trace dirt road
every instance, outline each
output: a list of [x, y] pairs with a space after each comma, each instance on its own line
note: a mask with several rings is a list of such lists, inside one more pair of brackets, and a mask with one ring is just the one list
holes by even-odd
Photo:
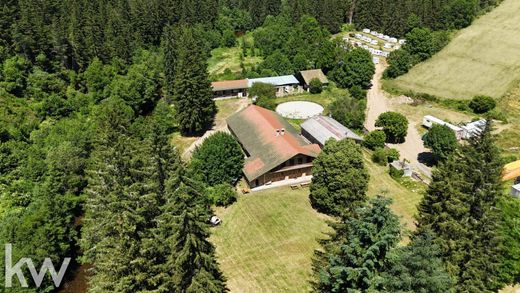
[[[367, 112], [365, 124], [365, 128], [371, 131], [376, 129], [375, 122], [380, 114], [389, 111], [398, 111], [399, 106], [409, 101], [407, 99], [393, 98], [389, 97], [382, 89], [381, 82], [382, 75], [385, 69], [384, 65], [378, 64], [376, 67], [376, 71], [372, 83], [372, 87], [367, 94]], [[431, 177], [431, 168], [419, 162], [419, 155], [428, 151], [423, 145], [422, 139], [420, 134], [416, 127], [422, 122], [407, 117], [409, 120], [408, 132], [404, 143], [400, 144], [389, 144], [390, 147], [395, 148], [400, 152], [402, 159], [408, 160], [417, 171], [419, 171], [428, 177]]]
[[219, 131], [228, 132], [226, 120], [229, 116], [245, 108], [249, 105], [249, 99], [236, 99], [238, 105], [235, 111], [228, 115], [220, 116], [222, 115], [217, 115], [215, 122], [211, 130], [206, 131], [203, 136], [198, 138], [187, 148], [185, 150], [182, 155], [182, 158], [186, 160], [190, 158], [193, 152], [197, 146], [201, 144], [206, 138]]

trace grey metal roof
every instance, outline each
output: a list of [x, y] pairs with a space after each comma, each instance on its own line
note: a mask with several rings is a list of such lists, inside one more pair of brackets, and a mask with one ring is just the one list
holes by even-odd
[[258, 82], [263, 83], [271, 84], [275, 86], [291, 85], [298, 84], [299, 84], [299, 82], [294, 75], [284, 75], [286, 76], [266, 77], [262, 78], [250, 79], [248, 80], [250, 88], [253, 84]]
[[359, 141], [363, 140], [362, 138], [346, 127], [334, 119], [330, 117], [324, 116], [316, 116], [307, 120], [301, 124], [301, 128], [315, 139], [323, 146], [327, 140], [331, 138], [338, 140], [342, 140], [346, 138], [355, 140]]

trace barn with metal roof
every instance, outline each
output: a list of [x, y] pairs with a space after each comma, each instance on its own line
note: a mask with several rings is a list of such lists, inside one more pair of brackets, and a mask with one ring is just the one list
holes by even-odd
[[307, 120], [301, 124], [302, 135], [310, 141], [318, 144], [322, 147], [324, 146], [326, 141], [332, 138], [338, 141], [345, 139], [351, 139], [357, 142], [361, 142], [363, 139], [352, 131], [331, 117], [325, 116], [316, 116]]

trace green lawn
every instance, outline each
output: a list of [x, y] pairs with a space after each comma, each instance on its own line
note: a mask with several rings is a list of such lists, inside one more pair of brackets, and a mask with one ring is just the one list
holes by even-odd
[[426, 186], [406, 178], [404, 178], [399, 182], [393, 179], [388, 173], [389, 167], [383, 167], [371, 162], [369, 152], [365, 152], [365, 165], [369, 171], [370, 177], [368, 192], [369, 197], [380, 195], [394, 199], [391, 207], [394, 212], [401, 217], [401, 222], [407, 229], [412, 230], [414, 229], [414, 216], [417, 210], [417, 205], [422, 197], [425, 190]]
[[407, 74], [394, 80], [392, 85], [404, 90], [410, 90], [420, 93], [426, 93], [440, 97], [456, 99], [467, 99], [477, 95], [486, 95], [498, 98], [506, 94], [520, 77], [520, 40], [518, 36], [520, 32], [520, 0], [505, 0], [502, 4], [489, 13], [476, 20], [471, 26], [458, 32], [450, 44], [429, 60], [416, 66]]
[[308, 197], [308, 189], [291, 190], [290, 188], [279, 188], [240, 196], [238, 202], [226, 209], [219, 209], [217, 213], [222, 219], [222, 224], [214, 229], [211, 239], [217, 248], [217, 254], [220, 266], [228, 280], [227, 284], [232, 292], [305, 292], [309, 290], [308, 282], [311, 272], [311, 258], [318, 245], [317, 239], [326, 237], [325, 231], [329, 231], [326, 222], [326, 216], [319, 214], [312, 209]]

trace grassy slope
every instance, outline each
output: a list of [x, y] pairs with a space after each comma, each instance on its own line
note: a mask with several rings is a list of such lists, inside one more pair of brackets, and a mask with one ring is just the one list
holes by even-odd
[[[310, 205], [308, 198], [309, 189], [292, 190], [289, 188], [278, 188], [241, 196], [238, 202], [226, 209], [218, 209], [217, 213], [223, 220], [222, 225], [214, 229], [211, 239], [216, 246], [219, 263], [228, 281], [228, 285], [232, 292], [304, 292], [309, 290], [308, 282], [311, 271], [311, 261], [313, 252], [318, 246], [317, 240], [326, 237], [325, 232], [330, 231], [326, 225], [326, 216], [316, 213]], [[392, 208], [401, 218], [402, 225], [413, 230], [413, 218], [424, 187], [405, 180], [406, 187], [392, 179], [387, 172], [388, 168], [375, 165], [369, 159], [366, 152], [366, 163], [371, 177], [368, 192], [368, 196], [382, 195], [390, 197], [394, 200]]]
[[[234, 73], [240, 73], [241, 70], [240, 65], [240, 55], [242, 51], [239, 47], [234, 47], [230, 48], [219, 48], [212, 50], [210, 59], [208, 61], [208, 71], [210, 75], [214, 75], [224, 73], [225, 69], [230, 69]], [[259, 64], [263, 59], [260, 57], [251, 57], [249, 56], [244, 58], [244, 64], [248, 69], [253, 65]]]
[[325, 221], [326, 217], [317, 213], [311, 208], [308, 198], [308, 189], [291, 190], [290, 188], [278, 188], [241, 196], [238, 202], [229, 208], [216, 211], [223, 221], [222, 225], [214, 229], [211, 240], [216, 244], [219, 263], [228, 280], [228, 285], [232, 292], [304, 292], [309, 290], [308, 282], [311, 270], [311, 259], [314, 251], [318, 246], [317, 239], [326, 237], [325, 233], [328, 229]]
[[520, 78], [520, 40], [518, 36], [520, 32], [520, 0], [505, 0], [499, 7], [475, 21], [473, 25], [459, 32], [448, 46], [429, 60], [416, 66], [407, 74], [399, 78], [393, 82], [398, 88], [431, 94], [439, 97], [468, 99], [476, 95], [487, 95], [495, 97], [500, 97], [510, 90], [515, 81]]
[[368, 192], [369, 197], [380, 195], [393, 198], [392, 210], [401, 217], [401, 222], [407, 229], [412, 230], [414, 229], [414, 216], [417, 210], [416, 206], [419, 202], [426, 187], [421, 184], [408, 179], [404, 179], [399, 183], [388, 175], [388, 167], [380, 166], [371, 162], [369, 153], [365, 151], [365, 164], [369, 171], [370, 177]]
[[497, 136], [497, 144], [502, 148], [504, 155], [513, 155], [520, 159], [520, 84], [504, 97], [499, 100], [498, 105], [498, 109], [507, 115], [509, 122], [501, 132]]

